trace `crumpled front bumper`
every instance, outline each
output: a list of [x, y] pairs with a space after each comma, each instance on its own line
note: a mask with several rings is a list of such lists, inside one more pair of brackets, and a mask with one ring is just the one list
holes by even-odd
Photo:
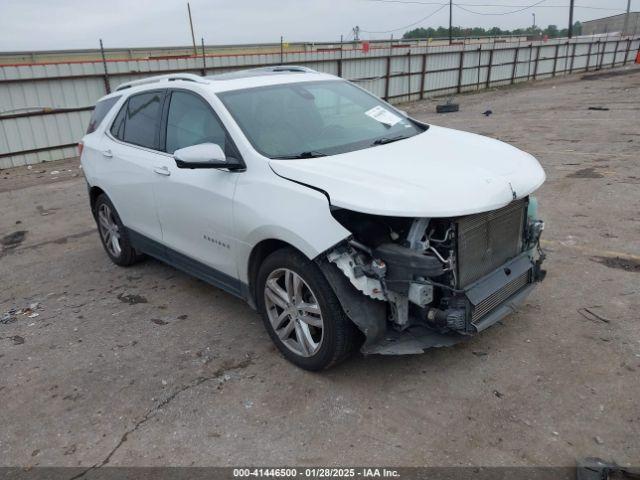
[[533, 290], [537, 281], [541, 280], [544, 275], [539, 263], [533, 260], [529, 252], [525, 252], [497, 269], [465, 289], [464, 296], [467, 301], [467, 331], [463, 334], [455, 332], [441, 333], [426, 326], [412, 326], [402, 331], [388, 329], [377, 341], [365, 344], [361, 351], [366, 354], [387, 354], [391, 355], [424, 353], [424, 349], [450, 346], [470, 338], [474, 334], [486, 329], [493, 325], [518, 309]]
[[[378, 342], [362, 349], [362, 353], [369, 354], [395, 355], [412, 354], [422, 354], [426, 349], [450, 346], [472, 338], [472, 336], [453, 332], [447, 333], [440, 333], [425, 326], [415, 326], [400, 332], [393, 330], [388, 330], [386, 335]], [[512, 313], [516, 312], [518, 308], [525, 300], [535, 287], [535, 284], [529, 284], [505, 301], [484, 317], [477, 325], [478, 331], [486, 329]]]

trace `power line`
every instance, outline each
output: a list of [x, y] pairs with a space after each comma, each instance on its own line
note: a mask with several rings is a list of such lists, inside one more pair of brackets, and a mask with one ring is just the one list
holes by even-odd
[[441, 4], [441, 6], [432, 12], [428, 15], [415, 22], [414, 23], [397, 28], [389, 30], [381, 31], [370, 31], [362, 29], [360, 30], [361, 32], [375, 34], [390, 33], [408, 28], [416, 25], [423, 22], [437, 13], [443, 9], [444, 7], [450, 5], [447, 3], [445, 4]]
[[[367, 0], [371, 2], [384, 3], [411, 4], [422, 5], [448, 5], [448, 3], [436, 2], [428, 2], [416, 0]], [[482, 4], [462, 3], [454, 3], [455, 6], [474, 7], [509, 7], [518, 8], [522, 7], [531, 8], [531, 5], [510, 5], [486, 3]], [[591, 6], [574, 5], [574, 8], [578, 8], [595, 10], [616, 11], [624, 11], [624, 9], [618, 8], [597, 7]], [[543, 5], [537, 8], [558, 8], [567, 9], [570, 5]]]
[[521, 12], [528, 9], [535, 7], [546, 1], [547, 0], [541, 0], [529, 6], [525, 6], [521, 8], [507, 12], [497, 12], [493, 13], [479, 12], [469, 9], [458, 4], [453, 4], [458, 8], [462, 10], [473, 14], [490, 16], [494, 16], [507, 15]]
[[[547, 0], [542, 0], [530, 5], [518, 5], [490, 4], [476, 4], [458, 3], [446, 2], [448, 3], [413, 0], [367, 0], [373, 2], [430, 5], [437, 5], [441, 6], [426, 16], [413, 23], [398, 28], [382, 31], [370, 31], [361, 29], [360, 31], [365, 33], [376, 34], [390, 33], [408, 28], [414, 26], [423, 22], [437, 13], [447, 6], [453, 5], [462, 10], [472, 14], [487, 16], [498, 16], [514, 14], [536, 7], [541, 8], [567, 8], [570, 6], [558, 5], [540, 5]], [[474, 7], [512, 7], [517, 9], [507, 12], [498, 12], [492, 13], [475, 11], [468, 8], [469, 6]], [[608, 8], [573, 5], [573, 0], [571, 0], [571, 8], [581, 8], [599, 10], [622, 10]]]

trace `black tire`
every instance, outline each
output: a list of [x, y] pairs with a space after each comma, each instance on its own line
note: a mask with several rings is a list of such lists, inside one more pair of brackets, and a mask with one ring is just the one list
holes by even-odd
[[[273, 253], [264, 260], [259, 270], [256, 285], [256, 300], [267, 331], [275, 344], [285, 358], [300, 368], [311, 371], [318, 371], [327, 369], [340, 363], [350, 356], [360, 344], [361, 337], [357, 328], [345, 314], [334, 292], [323, 274], [317, 265], [292, 248], [284, 248]], [[307, 285], [314, 295], [321, 310], [323, 325], [322, 340], [316, 353], [310, 356], [303, 356], [296, 353], [283, 343], [271, 323], [267, 310], [265, 296], [265, 288], [267, 280], [272, 273], [283, 269], [287, 269], [297, 274]]]
[[[96, 222], [100, 239], [105, 251], [114, 264], [125, 267], [132, 265], [140, 261], [145, 256], [132, 247], [132, 246], [126, 230], [121, 221], [116, 209], [108, 197], [104, 194], [100, 194], [97, 198], [94, 207], [94, 218]], [[119, 241], [120, 252], [116, 253], [110, 249], [105, 241], [105, 237], [103, 228], [99, 219], [99, 215], [105, 206], [111, 213], [110, 218], [116, 226], [119, 237]]]

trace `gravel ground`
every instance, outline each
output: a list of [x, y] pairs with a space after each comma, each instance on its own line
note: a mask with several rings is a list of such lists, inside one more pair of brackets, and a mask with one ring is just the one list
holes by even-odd
[[272, 346], [257, 314], [240, 300], [151, 259], [125, 270], [110, 263], [102, 249], [88, 207], [87, 193], [77, 159], [0, 171], [0, 314], [32, 305], [32, 310], [0, 321], [0, 466], [199, 465], [297, 465], [492, 466], [573, 465], [576, 459], [591, 454], [626, 464], [640, 464], [640, 160], [640, 67], [631, 67], [584, 78], [580, 75], [458, 96], [461, 112], [436, 116], [434, 99], [403, 106], [418, 119], [500, 138], [536, 155], [549, 176], [538, 195], [546, 222], [547, 278], [520, 311], [465, 344], [407, 357], [356, 357], [323, 375], [304, 372], [287, 363]]

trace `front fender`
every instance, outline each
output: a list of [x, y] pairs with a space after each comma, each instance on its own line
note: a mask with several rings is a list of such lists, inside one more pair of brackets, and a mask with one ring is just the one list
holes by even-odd
[[251, 251], [260, 241], [272, 239], [280, 240], [291, 245], [300, 251], [309, 259], [314, 259], [320, 254], [349, 237], [352, 234], [336, 221], [331, 214], [328, 197], [316, 190], [279, 177], [272, 173], [262, 178], [243, 175], [236, 187], [234, 206], [234, 216], [236, 233], [239, 243], [237, 263], [239, 269], [238, 274], [241, 281], [248, 282], [248, 264]]

